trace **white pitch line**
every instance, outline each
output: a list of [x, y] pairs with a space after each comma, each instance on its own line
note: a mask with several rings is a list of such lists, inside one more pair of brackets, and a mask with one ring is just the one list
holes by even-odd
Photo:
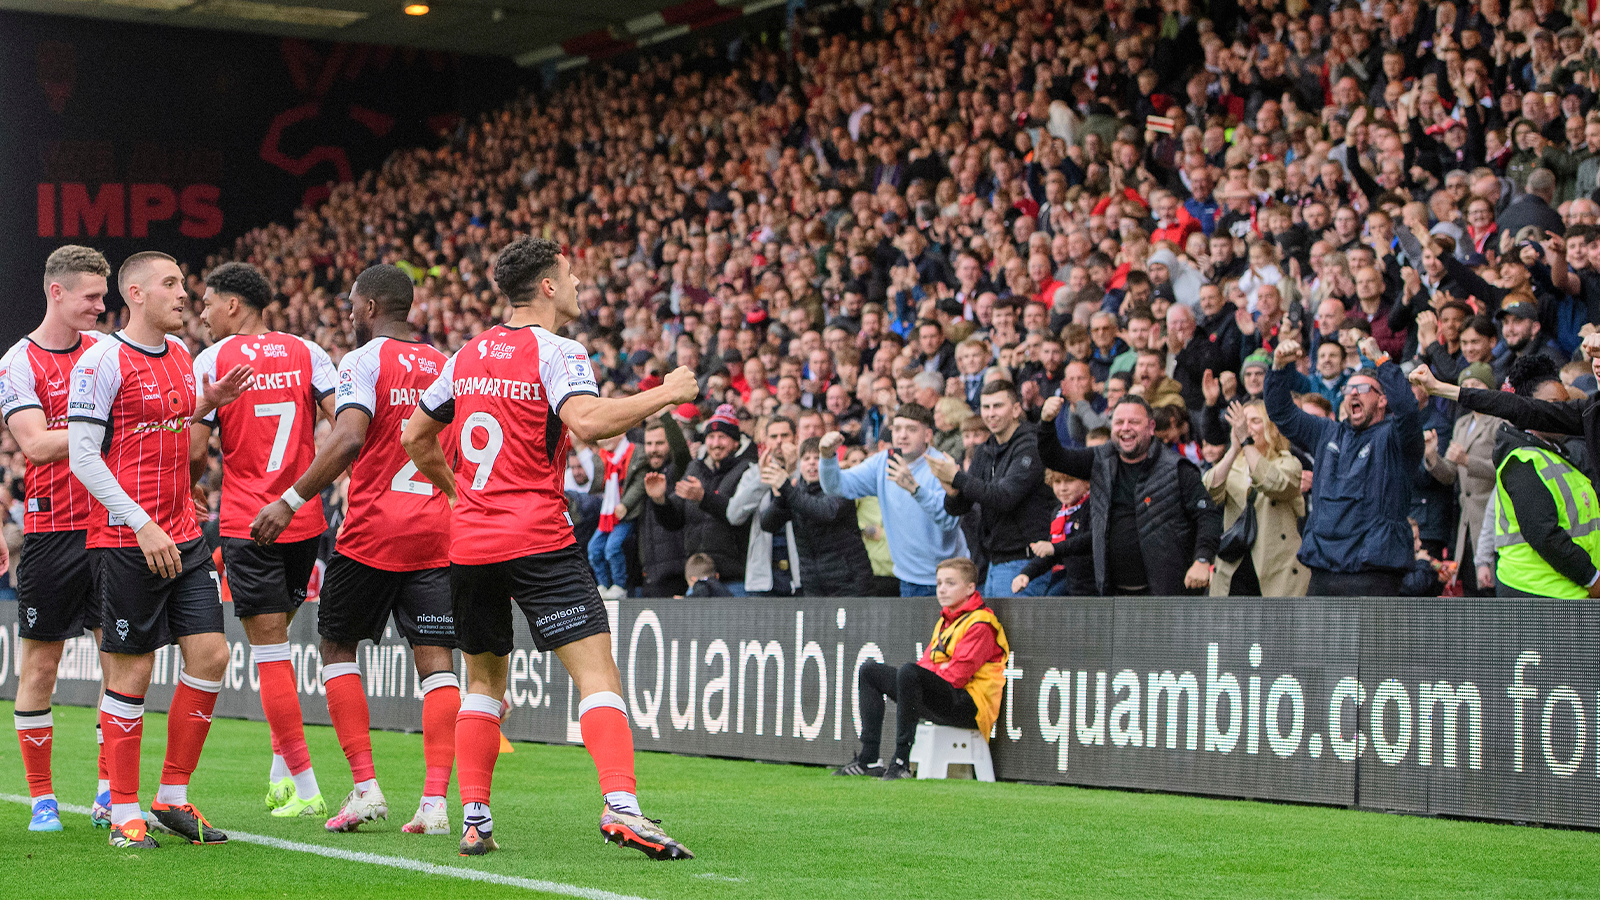
[[[407, 858], [341, 849], [229, 830], [229, 840], [321, 856], [344, 861], [362, 863], [463, 880], [481, 882], [591, 900], [644, 900], [637, 897], [563, 883], [498, 874], [435, 864]], [[60, 811], [88, 816], [90, 808], [73, 804], [58, 804]], [[13, 794], [0, 794], [0, 800], [31, 806], [31, 798]]]

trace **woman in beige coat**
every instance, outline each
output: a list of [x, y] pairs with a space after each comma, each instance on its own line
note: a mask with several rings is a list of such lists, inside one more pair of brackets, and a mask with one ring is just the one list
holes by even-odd
[[1305, 596], [1311, 573], [1296, 557], [1301, 544], [1297, 521], [1306, 509], [1300, 487], [1302, 465], [1290, 451], [1288, 442], [1268, 418], [1262, 400], [1244, 405], [1234, 402], [1224, 417], [1232, 427], [1230, 446], [1223, 458], [1202, 477], [1213, 499], [1224, 507], [1224, 528], [1231, 527], [1242, 512], [1252, 486], [1256, 492], [1257, 538], [1250, 552], [1234, 564], [1218, 558], [1210, 586], [1210, 596], [1246, 596], [1291, 597]]

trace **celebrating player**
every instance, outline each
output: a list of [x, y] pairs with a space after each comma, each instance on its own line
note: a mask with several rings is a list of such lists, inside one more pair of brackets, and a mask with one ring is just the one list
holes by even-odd
[[[506, 246], [495, 258], [493, 280], [511, 305], [510, 321], [487, 330], [460, 348], [424, 395], [404, 431], [403, 444], [421, 474], [441, 489], [455, 510], [450, 552], [452, 598], [458, 645], [466, 655], [469, 684], [456, 725], [458, 772], [464, 813], [461, 855], [478, 855], [497, 849], [489, 803], [492, 776], [499, 749], [499, 715], [513, 642], [511, 602], [521, 607], [540, 652], [554, 651], [578, 688], [581, 736], [596, 765], [605, 802], [599, 825], [606, 840], [638, 849], [655, 859], [688, 859], [692, 854], [641, 813], [635, 791], [633, 741], [610, 642], [608, 617], [584, 553], [576, 546], [562, 490], [570, 431], [587, 442], [619, 434], [662, 409], [697, 397], [694, 373], [680, 366], [661, 385], [626, 398], [601, 399], [584, 347], [552, 333], [578, 316], [577, 280], [556, 242], [525, 237]], [[451, 422], [458, 423], [460, 488], [438, 440]]]
[[106, 689], [100, 708], [111, 790], [111, 845], [120, 848], [152, 848], [159, 845], [147, 832], [138, 797], [144, 695], [150, 682], [155, 648], [177, 641], [183, 656], [183, 669], [169, 708], [166, 758], [152, 813], [161, 826], [195, 843], [223, 843], [227, 835], [212, 827], [187, 799], [188, 784], [202, 752], [227, 661], [218, 578], [192, 508], [187, 426], [198, 407], [219, 405], [236, 397], [252, 373], [239, 366], [218, 383], [202, 383], [205, 403], [198, 402], [191, 359], [181, 340], [168, 334], [181, 329], [187, 297], [178, 263], [165, 254], [145, 250], [129, 257], [118, 272], [118, 285], [130, 311], [127, 328], [89, 348], [72, 370], [68, 411], [68, 443], [71, 472], [107, 510], [91, 522], [86, 541], [100, 595]]
[[[50, 253], [43, 273], [48, 305], [43, 323], [0, 358], [0, 412], [26, 458], [24, 540], [18, 575], [18, 625], [20, 668], [14, 717], [32, 804], [30, 831], [61, 831], [62, 827], [52, 783], [51, 760], [53, 733], [51, 702], [64, 642], [90, 628], [99, 642], [99, 613], [85, 541], [86, 530], [98, 507], [71, 473], [67, 458], [68, 381], [74, 364], [97, 339], [90, 331], [103, 310], [110, 267], [98, 250], [69, 244]], [[91, 816], [96, 827], [109, 824], [108, 776], [102, 744], [100, 756], [100, 784]]]
[[[190, 427], [191, 476], [197, 481], [205, 471], [211, 434], [220, 428], [223, 474], [220, 532], [222, 556], [234, 611], [243, 625], [259, 675], [261, 704], [270, 728], [273, 752], [266, 803], [273, 817], [325, 816], [327, 811], [311, 765], [288, 638], [288, 624], [305, 599], [321, 536], [328, 529], [320, 502], [305, 505], [292, 490], [294, 479], [308, 467], [315, 453], [314, 430], [318, 411], [332, 419], [335, 367], [325, 351], [310, 340], [266, 329], [261, 313], [273, 299], [272, 289], [260, 272], [246, 263], [230, 262], [209, 273], [201, 316], [216, 342], [198, 355], [194, 370], [202, 382], [242, 364], [255, 372], [240, 401], [221, 407]], [[251, 539], [251, 523], [259, 508], [282, 495], [295, 509], [292, 520], [272, 541], [258, 543]]]
[[399, 435], [415, 409], [417, 397], [439, 376], [447, 357], [422, 341], [407, 320], [414, 299], [411, 278], [393, 265], [377, 265], [361, 273], [350, 292], [352, 324], [358, 348], [345, 355], [339, 370], [335, 427], [310, 468], [281, 498], [262, 508], [251, 528], [256, 541], [270, 545], [289, 525], [300, 496], [315, 497], [354, 462], [347, 491], [347, 516], [325, 576], [318, 610], [323, 679], [330, 715], [356, 782], [339, 812], [325, 823], [328, 831], [353, 831], [361, 824], [387, 817], [387, 803], [376, 779], [371, 748], [369, 714], [356, 654], [363, 638], [378, 642], [390, 617], [411, 646], [423, 700], [424, 790], [415, 817], [401, 829], [406, 833], [449, 834], [445, 797], [455, 753], [455, 723], [461, 699], [453, 662], [454, 633], [449, 584], [450, 508], [443, 494], [415, 475], [417, 470], [400, 446]]

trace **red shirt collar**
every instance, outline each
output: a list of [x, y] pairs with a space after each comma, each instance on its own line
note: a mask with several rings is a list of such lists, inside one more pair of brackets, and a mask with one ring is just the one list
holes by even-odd
[[941, 616], [946, 623], [951, 622], [963, 615], [972, 611], [983, 605], [984, 601], [981, 593], [975, 590], [969, 598], [956, 606], [947, 608], [941, 607]]

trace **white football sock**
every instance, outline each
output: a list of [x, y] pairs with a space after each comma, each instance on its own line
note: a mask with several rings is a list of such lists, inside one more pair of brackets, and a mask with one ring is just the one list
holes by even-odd
[[291, 777], [291, 773], [284, 757], [278, 754], [273, 754], [269, 776], [269, 782], [276, 783], [285, 778]]
[[290, 775], [293, 780], [297, 797], [301, 800], [310, 800], [319, 795], [320, 791], [312, 767], [307, 767], [304, 771]]
[[606, 792], [604, 796], [606, 804], [619, 811], [635, 815], [643, 815], [635, 793], [622, 791]]
[[174, 806], [181, 806], [187, 803], [187, 784], [178, 785], [160, 784], [154, 801]]
[[369, 779], [354, 784], [355, 789], [358, 794], [365, 794], [378, 788], [378, 783], [376, 779]]
[[142, 814], [138, 803], [113, 803], [111, 807], [111, 818], [114, 825], [122, 825], [132, 821], [142, 819]]
[[110, 786], [109, 779], [99, 779], [97, 782], [97, 794], [109, 792]]
[[488, 803], [471, 802], [463, 804], [463, 832], [468, 827], [476, 826], [481, 831], [493, 831], [493, 822]]

